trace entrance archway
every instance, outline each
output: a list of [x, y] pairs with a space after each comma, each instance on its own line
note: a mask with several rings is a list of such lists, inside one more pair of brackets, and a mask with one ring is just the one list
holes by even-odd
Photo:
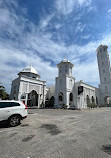
[[90, 102], [90, 99], [88, 95], [86, 97], [87, 105], [87, 107]]
[[110, 102], [110, 97], [109, 96], [105, 96], [104, 99], [104, 104], [109, 104]]
[[92, 95], [92, 103], [95, 103], [94, 97]]
[[69, 95], [69, 100], [72, 101], [73, 101], [73, 94], [71, 92]]
[[33, 106], [38, 106], [38, 95], [36, 91], [34, 90], [33, 90], [28, 94], [28, 98], [27, 105], [32, 107]]
[[96, 96], [96, 103], [98, 106], [98, 98]]
[[58, 96], [58, 100], [61, 106], [62, 104], [63, 106], [63, 93], [61, 91]]

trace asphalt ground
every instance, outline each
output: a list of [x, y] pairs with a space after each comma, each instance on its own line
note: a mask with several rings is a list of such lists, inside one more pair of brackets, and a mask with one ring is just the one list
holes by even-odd
[[90, 109], [80, 111], [76, 110], [49, 109], [38, 109], [28, 109], [29, 114], [27, 118], [21, 121], [21, 125], [14, 127], [9, 127], [4, 123], [0, 123], [0, 158], [111, 158], [111, 108], [104, 108]]

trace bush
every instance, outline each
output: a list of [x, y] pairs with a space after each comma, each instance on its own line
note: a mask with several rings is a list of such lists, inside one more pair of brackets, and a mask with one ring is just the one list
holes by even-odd
[[67, 105], [65, 104], [63, 104], [62, 107], [63, 109], [67, 109]]
[[87, 107], [92, 108], [96, 108], [97, 106], [97, 104], [93, 103], [89, 103], [87, 106]]

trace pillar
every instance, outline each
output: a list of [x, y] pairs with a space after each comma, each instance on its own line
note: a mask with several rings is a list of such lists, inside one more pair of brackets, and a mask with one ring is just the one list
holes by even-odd
[[40, 108], [40, 94], [38, 94], [38, 108]]
[[26, 92], [25, 104], [26, 106], [27, 104], [28, 94]]

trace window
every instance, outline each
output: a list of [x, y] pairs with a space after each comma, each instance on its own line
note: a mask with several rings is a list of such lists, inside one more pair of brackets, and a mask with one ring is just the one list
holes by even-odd
[[25, 99], [26, 98], [26, 94], [24, 92], [21, 96], [21, 99]]
[[20, 106], [20, 104], [19, 103], [9, 102], [0, 102], [0, 108], [5, 108], [9, 107]]
[[62, 85], [62, 79], [60, 79], [60, 85]]
[[103, 59], [103, 54], [101, 54], [101, 59]]
[[102, 62], [102, 66], [104, 66], [104, 62]]
[[72, 80], [69, 81], [70, 88], [72, 88]]
[[106, 81], [106, 77], [104, 77], [104, 81]]
[[61, 67], [60, 66], [59, 71], [61, 75], [62, 71]]
[[11, 105], [12, 107], [17, 106], [21, 106], [19, 105], [21, 104], [12, 102]]
[[100, 52], [102, 52], [102, 49], [100, 47]]
[[104, 52], [106, 50], [104, 46], [103, 50], [104, 48]]
[[67, 73], [67, 69], [65, 69], [65, 73]]
[[72, 74], [72, 67], [70, 67], [70, 77]]
[[103, 69], [103, 73], [105, 74], [105, 69]]

